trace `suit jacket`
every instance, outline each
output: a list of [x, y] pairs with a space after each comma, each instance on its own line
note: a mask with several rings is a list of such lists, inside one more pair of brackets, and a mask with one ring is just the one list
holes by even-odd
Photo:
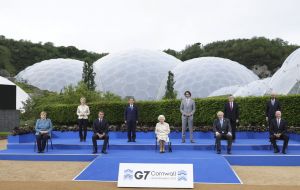
[[275, 102], [273, 106], [270, 99], [268, 102], [267, 102], [265, 115], [270, 119], [276, 118], [275, 117], [275, 113], [276, 111], [280, 111], [281, 109], [280, 102], [276, 99], [275, 98]]
[[270, 133], [271, 135], [279, 133], [282, 134], [286, 133], [287, 131], [288, 124], [286, 120], [285, 122], [285, 120], [281, 118], [280, 123], [280, 124], [278, 127], [277, 120], [276, 118], [275, 118], [271, 120], [270, 125]]
[[231, 111], [230, 104], [228, 101], [226, 104], [225, 102], [224, 109], [224, 117], [233, 121], [237, 121], [235, 120], [239, 119], [239, 107], [237, 103], [235, 102], [233, 102], [233, 107]]
[[189, 113], [193, 115], [194, 114], [196, 109], [195, 102], [194, 100], [190, 98], [188, 105], [187, 102], [185, 98], [183, 99], [182, 99], [180, 107], [180, 111], [182, 114], [182, 115], [186, 114], [190, 114]]
[[222, 134], [227, 134], [229, 132], [231, 133], [232, 131], [230, 121], [229, 119], [223, 118], [223, 123], [222, 127], [219, 119], [215, 119], [213, 123], [213, 130], [214, 132], [218, 132]]
[[103, 133], [107, 134], [108, 133], [108, 129], [109, 125], [106, 119], [102, 119], [102, 122], [100, 122], [99, 118], [98, 118], [94, 120], [93, 125], [93, 131], [94, 133], [98, 133], [103, 134]]
[[134, 105], [133, 104], [133, 109], [130, 108], [130, 105], [129, 105], [125, 108], [124, 115], [124, 120], [127, 121], [138, 121], [138, 108]]

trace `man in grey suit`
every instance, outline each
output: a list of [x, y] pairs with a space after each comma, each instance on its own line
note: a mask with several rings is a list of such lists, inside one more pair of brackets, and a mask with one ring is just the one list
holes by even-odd
[[185, 143], [185, 139], [187, 126], [187, 124], [189, 129], [190, 135], [190, 139], [191, 143], [195, 143], [195, 141], [193, 139], [193, 114], [194, 114], [196, 109], [194, 100], [191, 99], [191, 92], [189, 91], [187, 91], [184, 93], [185, 97], [181, 102], [180, 109], [181, 114], [182, 112], [182, 143]]

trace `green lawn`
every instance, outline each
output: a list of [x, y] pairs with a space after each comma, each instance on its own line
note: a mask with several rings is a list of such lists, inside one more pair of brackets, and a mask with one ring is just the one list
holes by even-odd
[[5, 137], [11, 134], [10, 132], [0, 132], [0, 137]]

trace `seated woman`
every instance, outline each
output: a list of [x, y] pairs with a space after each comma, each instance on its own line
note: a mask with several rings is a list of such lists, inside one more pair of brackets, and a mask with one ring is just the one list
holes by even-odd
[[47, 113], [43, 111], [40, 114], [40, 119], [37, 119], [35, 127], [36, 134], [35, 132], [37, 144], [38, 149], [38, 153], [43, 153], [46, 145], [46, 143], [51, 134], [52, 128], [52, 123], [50, 119], [46, 118]]
[[169, 140], [168, 135], [170, 132], [169, 124], [165, 122], [165, 117], [163, 115], [159, 115], [158, 118], [159, 122], [156, 124], [155, 133], [158, 141], [160, 145], [160, 153], [164, 153], [165, 151], [165, 142], [168, 142]]

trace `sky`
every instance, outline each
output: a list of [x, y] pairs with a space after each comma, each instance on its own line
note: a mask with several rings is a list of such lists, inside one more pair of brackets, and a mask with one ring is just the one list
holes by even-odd
[[263, 36], [269, 38], [280, 38], [292, 44], [300, 44], [300, 0], [294, 0], [105, 0], [0, 0], [0, 35], [17, 40], [22, 39], [34, 42], [52, 42], [57, 46], [76, 46], [77, 48], [100, 53], [105, 52], [109, 53], [129, 49], [136, 48], [162, 50], [170, 48], [178, 51], [184, 49], [186, 45], [199, 42], [204, 45], [216, 41], [241, 38], [251, 38], [255, 36]]

